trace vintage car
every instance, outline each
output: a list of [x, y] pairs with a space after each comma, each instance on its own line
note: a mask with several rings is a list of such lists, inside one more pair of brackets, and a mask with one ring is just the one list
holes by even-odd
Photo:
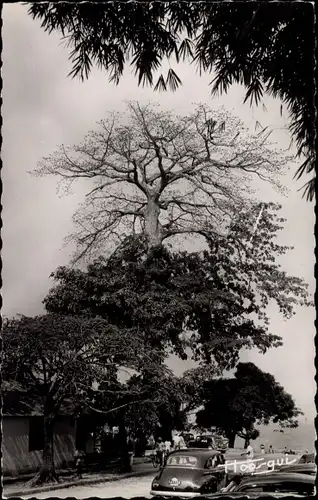
[[196, 439], [197, 440], [189, 441], [188, 444], [189, 448], [206, 449], [214, 449], [214, 444], [212, 441], [208, 440], [204, 440]]
[[190, 433], [183, 433], [181, 434], [184, 439], [185, 442], [188, 443], [189, 443], [189, 442], [194, 440], [194, 434], [189, 432]]
[[242, 492], [236, 491], [238, 492], [222, 493], [222, 492], [214, 494], [209, 497], [205, 496], [206, 499], [211, 497], [211, 500], [224, 499], [234, 499], [232, 500], [239, 499], [246, 500], [253, 499], [257, 500], [259, 499], [266, 498], [267, 500], [272, 499], [289, 498], [287, 499], [294, 498], [304, 498], [304, 495], [300, 494], [281, 492], [262, 492], [254, 491]]
[[301, 456], [298, 462], [299, 463], [315, 463], [315, 455], [312, 453], [306, 453]]
[[155, 496], [170, 497], [189, 498], [204, 494], [216, 492], [225, 476], [224, 468], [218, 467], [226, 462], [222, 453], [216, 450], [193, 448], [195, 449], [187, 448], [189, 449], [180, 450], [173, 452], [168, 456], [165, 466], [159, 472], [153, 480], [150, 493]]
[[196, 437], [196, 439], [192, 439], [188, 441], [189, 447], [202, 448], [207, 448], [211, 447], [214, 449], [223, 450], [225, 453], [225, 451], [228, 447], [228, 440], [222, 436], [221, 436], [217, 434], [201, 434]]
[[274, 497], [281, 496], [311, 496], [315, 494], [315, 477], [305, 474], [275, 472], [263, 474], [251, 475], [248, 477], [242, 477], [241, 481], [234, 482], [230, 483], [227, 487], [222, 489], [222, 492], [210, 495], [204, 495], [208, 498], [215, 499], [222, 496], [233, 497], [237, 497], [242, 496], [246, 497], [257, 498], [265, 495]]
[[315, 464], [316, 463], [296, 463], [296, 464], [281, 466], [279, 470], [279, 472], [286, 472], [306, 474], [316, 477], [317, 473], [317, 468]]

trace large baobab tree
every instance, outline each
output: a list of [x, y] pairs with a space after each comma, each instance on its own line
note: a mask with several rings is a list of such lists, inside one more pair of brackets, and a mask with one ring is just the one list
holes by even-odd
[[104, 247], [106, 242], [121, 242], [129, 233], [145, 234], [149, 249], [156, 247], [169, 237], [179, 234], [198, 234], [225, 233], [233, 215], [249, 204], [253, 205], [252, 190], [253, 178], [277, 184], [277, 174], [286, 169], [290, 159], [284, 152], [275, 150], [268, 142], [269, 131], [263, 130], [249, 133], [240, 120], [223, 109], [213, 110], [200, 104], [190, 116], [176, 116], [169, 112], [163, 112], [150, 105], [141, 107], [138, 103], [129, 102], [126, 115], [114, 114], [100, 122], [98, 130], [89, 132], [81, 144], [71, 147], [62, 146], [57, 152], [42, 160], [36, 172], [41, 175], [54, 174], [68, 183], [80, 178], [89, 179], [85, 202], [74, 216], [77, 232], [73, 235], [79, 248], [76, 257], [80, 258]]

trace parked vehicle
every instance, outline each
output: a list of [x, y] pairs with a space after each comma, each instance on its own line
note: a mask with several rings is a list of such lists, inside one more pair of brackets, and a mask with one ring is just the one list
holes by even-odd
[[214, 449], [213, 443], [209, 441], [193, 440], [195, 441], [190, 441], [188, 444], [189, 448], [195, 449], [193, 448], [200, 449], [207, 449], [212, 448]]
[[194, 440], [195, 438], [194, 439], [194, 434], [192, 433], [184, 433], [180, 434], [182, 435], [186, 444], [188, 445], [189, 442]]
[[311, 475], [315, 477], [316, 477], [317, 473], [317, 468], [315, 464], [316, 463], [297, 463], [295, 464], [281, 466], [278, 472], [298, 473]]
[[270, 473], [254, 475], [243, 478], [239, 484], [230, 484], [227, 488], [223, 488], [222, 492], [211, 495], [207, 495], [207, 497], [213, 499], [224, 496], [233, 497], [243, 496], [249, 498], [258, 498], [262, 496], [311, 496], [315, 494], [315, 477], [305, 474], [275, 472]]
[[217, 435], [214, 436], [216, 447], [222, 449], [226, 449], [228, 448], [229, 440], [223, 436]]
[[221, 450], [225, 452], [228, 446], [228, 440], [222, 436], [216, 434], [212, 434], [212, 433], [209, 434], [205, 433], [207, 434], [202, 434], [197, 436], [196, 439], [190, 440], [188, 444], [189, 447], [198, 448], [207, 448], [211, 447], [215, 449]]
[[254, 499], [256, 500], [264, 498], [268, 500], [272, 499], [289, 498], [287, 499], [294, 498], [304, 498], [304, 495], [300, 494], [290, 493], [278, 492], [260, 492], [252, 490], [248, 492], [239, 492], [239, 491], [228, 493], [222, 493], [222, 492], [207, 496], [203, 497], [207, 499], [210, 498], [214, 500], [223, 499], [236, 499], [236, 498], [244, 500]]
[[299, 463], [315, 463], [315, 455], [312, 453], [308, 454], [308, 453], [304, 454], [303, 454], [299, 460], [298, 464]]
[[225, 462], [223, 454], [215, 450], [203, 449], [189, 449], [179, 450], [171, 453], [168, 457], [165, 465], [159, 472], [152, 482], [151, 494], [165, 498], [177, 497], [182, 498], [189, 498], [209, 493], [216, 492], [225, 476], [225, 470], [217, 466]]

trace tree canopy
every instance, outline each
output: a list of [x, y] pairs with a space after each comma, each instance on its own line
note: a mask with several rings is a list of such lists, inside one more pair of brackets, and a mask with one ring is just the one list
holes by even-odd
[[88, 392], [93, 390], [92, 385], [95, 381], [116, 382], [118, 369], [122, 368], [139, 371], [150, 366], [159, 359], [154, 350], [150, 353], [145, 352], [143, 348], [142, 336], [125, 337], [125, 331], [121, 331], [105, 319], [97, 316], [89, 317], [82, 315], [65, 315], [52, 313], [40, 316], [30, 317], [23, 316], [5, 321], [3, 329], [4, 349], [3, 374], [6, 380], [15, 380], [25, 387], [32, 387], [34, 393], [48, 401], [51, 412], [55, 414], [59, 409], [59, 405], [67, 398], [75, 398], [77, 404], [85, 404], [85, 396]]
[[252, 363], [238, 363], [234, 378], [212, 380], [205, 383], [201, 393], [204, 408], [197, 413], [197, 424], [204, 428], [215, 426], [229, 438], [231, 447], [233, 447], [236, 434], [245, 439], [246, 444], [252, 439], [256, 439], [260, 433], [254, 428], [254, 424], [267, 424], [271, 421], [282, 425], [294, 427], [298, 425], [296, 418], [302, 412], [296, 407], [292, 398], [275, 379], [271, 374], [262, 371]]
[[[62, 413], [77, 416], [86, 410], [90, 410], [96, 416], [106, 417], [123, 411], [133, 404], [139, 410], [144, 404], [153, 405], [160, 403], [166, 386], [165, 380], [169, 378], [166, 367], [161, 363], [155, 349], [145, 349], [142, 335], [125, 336], [125, 330], [121, 331], [104, 318], [80, 315], [47, 314], [31, 318], [23, 316], [5, 321], [2, 332], [3, 344], [2, 377], [8, 382], [14, 382], [28, 392], [41, 408], [44, 418], [44, 434], [43, 467], [31, 482], [34, 483], [55, 480], [56, 476], [54, 467], [53, 438], [55, 419]], [[118, 378], [120, 370], [140, 374], [149, 373], [153, 377], [143, 378], [142, 384], [126, 384]], [[160, 390], [155, 386], [155, 377], [161, 377], [162, 383]]]
[[[209, 241], [208, 249], [202, 252], [173, 252], [161, 246], [148, 255], [145, 243], [139, 238], [128, 239], [125, 245], [109, 258], [100, 258], [83, 270], [66, 267], [59, 267], [53, 275], [55, 283], [44, 302], [48, 311], [63, 314], [82, 314], [102, 317], [128, 336], [143, 333], [144, 344], [159, 351], [163, 359], [172, 352], [185, 360], [189, 354], [197, 361], [212, 364], [217, 370], [232, 367], [236, 364], [241, 349], [255, 347], [264, 352], [272, 346], [281, 344], [280, 336], [270, 333], [266, 307], [272, 299], [277, 304], [281, 313], [287, 318], [293, 314], [295, 305], [310, 304], [305, 283], [300, 278], [288, 276], [274, 260], [289, 249], [274, 242], [283, 221], [277, 214], [279, 207], [270, 204], [265, 206], [257, 232], [253, 235], [250, 212], [241, 212], [233, 223], [227, 236], [218, 238], [213, 235]], [[254, 209], [259, 213], [259, 206]]]
[[[171, 436], [172, 429], [183, 426], [183, 416], [180, 411], [181, 398], [180, 387], [180, 382], [178, 378], [161, 364], [156, 365], [150, 370], [143, 370], [136, 375], [132, 375], [125, 385], [121, 384], [121, 386], [114, 389], [113, 394], [109, 391], [109, 387], [102, 383], [99, 388], [101, 391], [94, 400], [95, 412], [98, 407], [110, 426], [116, 426], [119, 422], [126, 427], [129, 437], [145, 439], [151, 435], [161, 435], [162, 438]], [[118, 409], [109, 413], [107, 411], [109, 404], [109, 398]], [[112, 401], [115, 399], [116, 403]]]
[[225, 234], [231, 221], [237, 212], [253, 206], [253, 181], [260, 180], [279, 187], [278, 174], [286, 169], [292, 158], [283, 152], [272, 147], [268, 140], [268, 131], [263, 130], [251, 133], [246, 129], [240, 120], [223, 109], [213, 110], [202, 104], [189, 116], [176, 116], [170, 112], [161, 112], [151, 105], [145, 106], [130, 101], [127, 106], [127, 115], [114, 113], [100, 123], [96, 131], [90, 131], [81, 144], [68, 147], [61, 146], [59, 150], [41, 161], [35, 172], [39, 175], [55, 175], [67, 186], [80, 178], [87, 181], [86, 200], [74, 216], [77, 232], [72, 236], [77, 244], [77, 259], [105, 252], [106, 245], [118, 245], [129, 234], [145, 234], [149, 249], [178, 234]]
[[[291, 114], [291, 131], [295, 139], [299, 155], [305, 155], [305, 160], [296, 175], [300, 178], [305, 172], [313, 174], [315, 170], [315, 158], [314, 53], [315, 49], [314, 10], [312, 2], [248, 2], [244, 3], [212, 2], [156, 2], [84, 3], [71, 2], [65, 3], [32, 3], [28, 11], [33, 18], [41, 20], [43, 28], [49, 32], [56, 31], [60, 32], [66, 45], [70, 50], [70, 58], [73, 66], [70, 73], [73, 77], [88, 78], [93, 64], [109, 73], [111, 81], [118, 83], [127, 65], [132, 66], [138, 79], [138, 84], [148, 84], [158, 90], [176, 89], [182, 82], [172, 66], [165, 75], [155, 75], [165, 60], [173, 60], [176, 66], [180, 60], [186, 60], [196, 65], [200, 72], [213, 72], [212, 92], [226, 92], [234, 82], [246, 86], [245, 100], [260, 102], [264, 94], [280, 98]], [[305, 193], [310, 200], [314, 198], [315, 178], [306, 183]]]

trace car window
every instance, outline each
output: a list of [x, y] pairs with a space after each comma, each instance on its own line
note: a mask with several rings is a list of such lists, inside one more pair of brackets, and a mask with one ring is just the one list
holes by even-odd
[[219, 456], [218, 454], [209, 458], [206, 463], [205, 468], [213, 468], [218, 466], [219, 465], [223, 465], [225, 461], [223, 456], [220, 454]]
[[216, 462], [216, 456], [212, 457], [210, 457], [207, 461], [205, 465], [205, 468], [209, 469], [212, 468], [216, 467], [217, 463], [216, 464], [217, 460]]
[[225, 458], [223, 454], [219, 454], [221, 455], [218, 455], [219, 464], [221, 465], [222, 463], [222, 465], [225, 464]]
[[315, 459], [314, 461], [314, 455], [312, 454], [305, 454], [300, 457], [302, 458], [300, 458], [298, 463], [314, 463]]
[[193, 456], [183, 455], [173, 455], [168, 458], [167, 463], [168, 466], [196, 466], [197, 464], [197, 458]]

